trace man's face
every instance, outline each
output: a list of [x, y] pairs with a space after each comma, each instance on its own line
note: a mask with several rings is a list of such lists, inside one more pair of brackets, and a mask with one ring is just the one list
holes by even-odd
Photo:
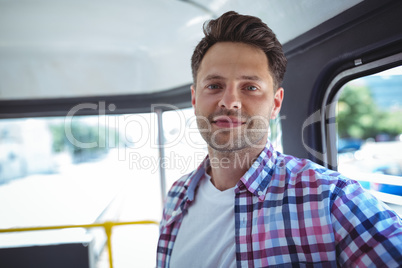
[[283, 97], [283, 88], [278, 89], [274, 94], [272, 77], [269, 70], [267, 57], [262, 50], [253, 46], [241, 43], [227, 42], [221, 42], [212, 46], [205, 55], [198, 70], [196, 87], [192, 86], [192, 102], [197, 118], [197, 124], [202, 136], [209, 146], [219, 151], [233, 151], [251, 147], [259, 147], [264, 146], [267, 138], [270, 119], [274, 119], [279, 112]]

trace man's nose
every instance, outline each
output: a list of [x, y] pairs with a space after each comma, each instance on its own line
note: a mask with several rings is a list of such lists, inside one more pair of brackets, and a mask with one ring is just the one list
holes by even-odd
[[226, 88], [228, 89], [225, 89], [224, 93], [221, 99], [218, 104], [220, 106], [218, 107], [229, 109], [241, 109], [241, 102], [239, 97], [238, 94], [235, 89], [231, 88]]

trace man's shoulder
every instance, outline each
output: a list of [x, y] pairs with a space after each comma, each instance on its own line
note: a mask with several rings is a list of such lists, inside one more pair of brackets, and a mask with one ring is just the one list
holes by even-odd
[[365, 199], [369, 198], [359, 183], [359, 182], [344, 175], [336, 171], [329, 169], [310, 160], [299, 158], [289, 155], [278, 155], [276, 169], [273, 176], [273, 184], [281, 187], [290, 191], [295, 195], [305, 196], [308, 195], [311, 199], [329, 198], [333, 200], [346, 195], [351, 198], [356, 197]]
[[173, 212], [181, 210], [180, 206], [188, 194], [188, 189], [189, 183], [195, 171], [184, 175], [176, 181], [173, 184], [168, 192], [167, 196], [164, 203], [164, 209], [163, 218], [161, 224], [162, 225], [166, 224], [173, 216]]
[[196, 170], [184, 175], [174, 182], [171, 187], [168, 193], [168, 196], [173, 197], [177, 195], [179, 193], [185, 192], [187, 191], [187, 187], [189, 183], [189, 181]]
[[352, 181], [346, 177], [338, 172], [325, 167], [308, 159], [300, 158], [290, 155], [283, 154], [279, 154], [277, 160], [277, 167], [281, 168], [285, 168], [287, 173], [293, 178], [300, 180], [320, 180], [324, 181], [328, 183], [342, 182], [347, 183]]

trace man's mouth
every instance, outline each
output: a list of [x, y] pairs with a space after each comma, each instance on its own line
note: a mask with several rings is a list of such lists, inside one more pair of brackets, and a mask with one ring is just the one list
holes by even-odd
[[234, 128], [242, 126], [242, 125], [246, 123], [242, 121], [241, 118], [237, 117], [223, 116], [220, 116], [213, 118], [212, 123], [213, 124], [221, 128]]

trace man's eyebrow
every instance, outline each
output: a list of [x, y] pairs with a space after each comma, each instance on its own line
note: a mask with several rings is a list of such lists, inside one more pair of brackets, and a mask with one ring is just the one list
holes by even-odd
[[257, 81], [261, 81], [262, 79], [260, 77], [256, 76], [250, 76], [244, 75], [240, 77], [240, 80], [244, 80]]
[[207, 75], [203, 80], [204, 81], [216, 80], [220, 80], [225, 79], [223, 76], [215, 74], [209, 74], [211, 75]]
[[[223, 76], [215, 74], [210, 74], [212, 75], [207, 75], [203, 80], [203, 81], [218, 80], [224, 80], [225, 78]], [[263, 80], [258, 76], [252, 76], [244, 75], [237, 78], [240, 80], [260, 81]]]

